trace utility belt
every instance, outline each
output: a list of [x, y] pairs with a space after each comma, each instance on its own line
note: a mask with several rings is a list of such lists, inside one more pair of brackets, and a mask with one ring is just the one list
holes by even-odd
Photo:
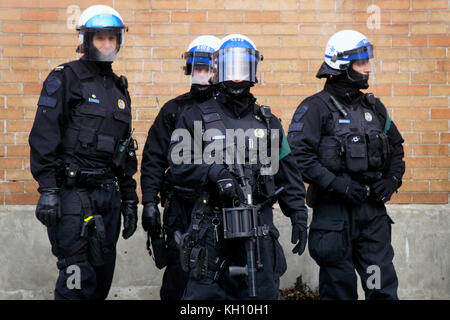
[[64, 185], [69, 188], [75, 186], [85, 188], [95, 188], [114, 183], [118, 187], [116, 176], [114, 172], [111, 168], [81, 168], [76, 164], [72, 163], [70, 164], [66, 164], [63, 173], [63, 177]]
[[174, 196], [182, 202], [188, 204], [193, 205], [201, 195], [201, 193], [199, 190], [192, 188], [184, 187], [177, 185], [172, 184], [168, 179], [164, 179], [162, 185], [160, 192], [162, 206], [165, 207], [167, 202]]
[[360, 134], [354, 133], [350, 133], [342, 137], [334, 136], [323, 136], [319, 146], [319, 162], [330, 171], [337, 174], [344, 172], [353, 173], [360, 173], [368, 171], [372, 171], [381, 170], [386, 164], [391, 152], [391, 147], [387, 135], [383, 133]]

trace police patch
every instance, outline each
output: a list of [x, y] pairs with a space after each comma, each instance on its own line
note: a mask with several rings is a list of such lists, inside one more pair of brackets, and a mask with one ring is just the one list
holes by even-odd
[[118, 105], [119, 109], [125, 109], [125, 102], [121, 99], [118, 100]]
[[254, 135], [258, 138], [263, 138], [265, 134], [264, 135], [264, 130], [262, 129], [255, 129], [254, 131]]
[[46, 82], [45, 87], [45, 89], [48, 95], [50, 96], [56, 92], [58, 90], [62, 83], [61, 80], [54, 76], [53, 76]]
[[365, 115], [365, 120], [369, 122], [373, 121], [372, 120], [372, 116], [371, 113], [367, 112], [365, 112], [364, 117]]

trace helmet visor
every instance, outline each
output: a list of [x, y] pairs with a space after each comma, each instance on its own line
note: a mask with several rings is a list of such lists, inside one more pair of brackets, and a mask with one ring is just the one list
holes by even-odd
[[253, 83], [257, 83], [256, 73], [257, 75], [257, 65], [260, 60], [260, 56], [258, 51], [253, 49], [238, 47], [234, 47], [230, 48], [221, 49], [215, 52], [213, 58], [216, 64], [216, 75], [214, 83], [218, 83], [228, 81], [249, 81]]
[[185, 75], [190, 75], [191, 84], [206, 85], [210, 85], [212, 80], [213, 75], [212, 58], [212, 53], [202, 52], [185, 52], [181, 57], [186, 60], [186, 66], [184, 67]]

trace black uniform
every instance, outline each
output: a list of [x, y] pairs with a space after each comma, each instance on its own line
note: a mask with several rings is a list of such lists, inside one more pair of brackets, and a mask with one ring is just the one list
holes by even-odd
[[[243, 239], [224, 239], [223, 218], [220, 209], [225, 206], [217, 196], [217, 187], [210, 177], [226, 168], [220, 163], [207, 164], [203, 158], [201, 163], [197, 164], [199, 159], [194, 159], [195, 152], [182, 155], [192, 162], [177, 164], [169, 157], [173, 177], [189, 187], [200, 186], [205, 192], [194, 207], [191, 224], [188, 231], [185, 235], [194, 240], [195, 246], [188, 249], [182, 245], [182, 263], [186, 269], [190, 269], [189, 280], [183, 296], [185, 300], [244, 299], [249, 299], [249, 284], [247, 276], [230, 276], [228, 266], [249, 266]], [[187, 112], [183, 112], [176, 128], [189, 130], [192, 147], [194, 143], [194, 122], [201, 123], [205, 132], [211, 129], [221, 130], [214, 139], [222, 139], [225, 135], [225, 129], [241, 129], [245, 130], [267, 129], [266, 120], [252, 95], [238, 101], [234, 101], [221, 91], [217, 96], [201, 104], [194, 106]], [[246, 173], [250, 171], [254, 204], [261, 203], [269, 198], [277, 188], [282, 186], [286, 189], [278, 197], [282, 211], [287, 216], [298, 216], [306, 226], [307, 210], [304, 204], [305, 191], [294, 159], [289, 153], [287, 142], [280, 134], [280, 154], [279, 169], [275, 175], [263, 176], [258, 174], [261, 164], [248, 165], [248, 158], [244, 167]], [[279, 279], [287, 267], [283, 251], [278, 241], [279, 233], [273, 222], [273, 214], [271, 206], [274, 201], [263, 206], [260, 212], [259, 228], [263, 229], [260, 239], [260, 255], [263, 268], [256, 272], [256, 283], [257, 299], [278, 299]], [[270, 128], [282, 131], [281, 123], [272, 115], [269, 120]], [[176, 148], [190, 141], [178, 141], [172, 140], [170, 152], [176, 152]], [[201, 147], [204, 151], [210, 144], [203, 142]], [[248, 156], [248, 139], [246, 151]]]
[[160, 192], [162, 199], [161, 203], [164, 208], [163, 220], [166, 237], [167, 263], [163, 278], [160, 294], [162, 300], [180, 300], [188, 279], [188, 274], [181, 269], [179, 258], [179, 251], [174, 236], [176, 230], [183, 234], [189, 225], [192, 208], [198, 194], [194, 188], [186, 188], [179, 186], [177, 182], [172, 179], [167, 158], [171, 135], [174, 130], [180, 114], [194, 104], [204, 101], [211, 96], [212, 88], [206, 88], [209, 90], [198, 91], [196, 86], [193, 86], [190, 92], [181, 95], [167, 102], [161, 109], [149, 131], [143, 153], [141, 168], [141, 185], [143, 197], [142, 202], [145, 204], [151, 202], [157, 205], [160, 201], [158, 196]]
[[[30, 165], [33, 176], [39, 183], [39, 192], [50, 188], [58, 190], [61, 215], [57, 224], [48, 228], [48, 234], [52, 247], [52, 252], [58, 259], [59, 276], [56, 284], [55, 299], [106, 299], [110, 288], [115, 265], [116, 245], [120, 230], [121, 201], [129, 201], [137, 205], [136, 182], [132, 177], [137, 169], [137, 160], [133, 148], [128, 145], [121, 149], [121, 145], [129, 135], [131, 127], [131, 103], [127, 88], [126, 78], [117, 76], [112, 72], [111, 63], [87, 61], [82, 58], [59, 66], [50, 73], [44, 83], [38, 103], [37, 113], [29, 138], [31, 148]], [[80, 287], [69, 288], [74, 265], [78, 266], [81, 276]]]
[[[336, 78], [327, 80], [323, 91], [305, 99], [296, 110], [288, 134], [288, 139], [305, 181], [310, 184], [308, 189], [307, 202], [313, 209], [313, 219], [310, 226], [309, 241], [309, 250], [312, 257], [320, 266], [319, 286], [321, 299], [357, 299], [357, 281], [355, 268], [360, 276], [367, 299], [397, 299], [398, 280], [392, 262], [394, 254], [391, 244], [391, 227], [392, 221], [386, 212], [386, 208], [376, 187], [378, 183], [397, 184], [395, 189], [400, 186], [405, 167], [403, 156], [402, 138], [394, 123], [390, 120], [384, 105], [370, 94], [365, 95]], [[377, 285], [371, 285], [373, 269], [378, 267], [381, 282]], [[348, 181], [341, 193], [337, 192], [340, 184], [335, 182]], [[388, 195], [387, 201], [394, 189]]]

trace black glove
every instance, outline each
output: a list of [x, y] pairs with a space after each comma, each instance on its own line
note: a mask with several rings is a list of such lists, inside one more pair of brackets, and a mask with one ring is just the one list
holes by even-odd
[[292, 227], [291, 242], [292, 244], [296, 244], [292, 251], [292, 253], [296, 254], [296, 252], [299, 256], [302, 255], [305, 249], [307, 241], [307, 230], [305, 222], [300, 213], [295, 213], [290, 216]]
[[149, 232], [154, 237], [154, 233], [161, 229], [161, 225], [160, 214], [157, 204], [152, 202], [151, 202], [144, 204], [144, 206], [142, 216], [142, 226], [144, 230], [144, 231]]
[[122, 236], [125, 240], [126, 239], [130, 238], [134, 233], [137, 227], [137, 219], [138, 221], [137, 212], [137, 202], [133, 200], [123, 200], [121, 204], [121, 210], [123, 217], [123, 229]]
[[210, 181], [215, 183], [218, 189], [218, 194], [220, 199], [224, 201], [228, 201], [234, 199], [237, 194], [239, 198], [242, 201], [244, 197], [242, 191], [237, 182], [230, 172], [224, 167], [219, 165], [215, 166], [214, 165], [208, 173], [208, 178]]
[[392, 177], [390, 178], [386, 178], [376, 182], [371, 186], [371, 191], [375, 197], [376, 201], [383, 201], [383, 203], [385, 203], [390, 200], [393, 193], [398, 189], [399, 185], [399, 181], [396, 177]]
[[61, 215], [60, 211], [59, 200], [59, 188], [48, 188], [40, 190], [40, 197], [38, 202], [36, 208], [35, 214], [38, 220], [46, 226], [51, 227], [56, 225]]
[[369, 190], [364, 186], [353, 180], [349, 178], [344, 178], [338, 176], [332, 181], [330, 185], [333, 190], [342, 195], [348, 200], [352, 203], [356, 205], [360, 205], [366, 198], [367, 200]]

